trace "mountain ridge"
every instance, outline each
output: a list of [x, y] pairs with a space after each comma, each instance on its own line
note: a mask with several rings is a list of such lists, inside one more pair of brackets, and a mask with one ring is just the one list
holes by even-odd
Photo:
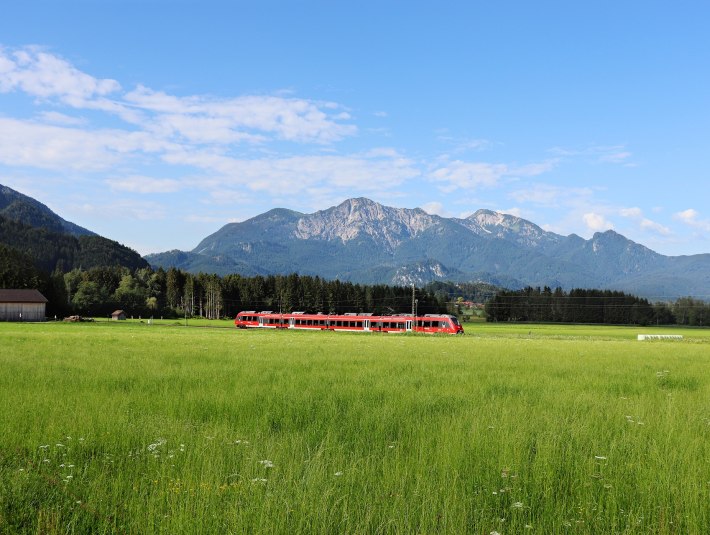
[[62, 218], [42, 203], [33, 198], [16, 191], [4, 185], [0, 185], [0, 215], [17, 222], [33, 227], [40, 227], [50, 231], [77, 236], [96, 236], [97, 234]]
[[[664, 256], [611, 230], [595, 233], [588, 241], [574, 234], [564, 236], [544, 230], [534, 223], [513, 215], [482, 209], [465, 218], [446, 218], [420, 209], [395, 208], [361, 197], [346, 200], [335, 206], [308, 214], [282, 208], [273, 209], [242, 222], [228, 224], [205, 238], [191, 251], [157, 253], [145, 256], [153, 267], [177, 267], [188, 271], [205, 270], [221, 274], [284, 274], [293, 272], [365, 283], [423, 284], [437, 280], [461, 281], [495, 279], [508, 281], [511, 287], [535, 286], [603, 288], [634, 292], [639, 295], [671, 298], [687, 295], [710, 295], [710, 254], [681, 257]], [[654, 290], [654, 279], [660, 283]]]

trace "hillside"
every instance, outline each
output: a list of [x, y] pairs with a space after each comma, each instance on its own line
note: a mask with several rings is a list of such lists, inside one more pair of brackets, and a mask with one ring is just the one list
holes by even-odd
[[365, 283], [422, 284], [436, 280], [481, 281], [514, 288], [528, 285], [570, 288], [609, 288], [657, 298], [710, 294], [710, 254], [671, 258], [661, 255], [612, 231], [597, 233], [588, 241], [576, 235], [564, 236], [545, 231], [533, 223], [517, 217], [481, 209], [466, 219], [446, 218], [429, 214], [420, 209], [389, 208], [365, 198], [356, 198], [310, 215], [283, 209], [275, 209], [240, 223], [230, 223], [204, 239], [191, 252], [173, 251], [146, 256], [153, 267], [177, 267], [191, 272], [238, 273], [247, 275], [298, 273]]
[[10, 220], [19, 222], [31, 227], [42, 228], [48, 231], [75, 236], [95, 236], [96, 234], [84, 228], [65, 220], [56, 214], [45, 205], [38, 201], [6, 186], [0, 185], [0, 215]]
[[141, 267], [147, 267], [148, 263], [136, 252], [131, 249], [65, 220], [53, 212], [44, 204], [0, 184], [0, 245], [6, 246], [1, 250], [5, 256], [12, 254], [14, 258], [19, 258], [15, 253], [32, 260], [36, 269], [47, 273], [55, 270], [66, 271], [80, 267], [86, 269], [99, 266], [124, 266], [132, 270]]

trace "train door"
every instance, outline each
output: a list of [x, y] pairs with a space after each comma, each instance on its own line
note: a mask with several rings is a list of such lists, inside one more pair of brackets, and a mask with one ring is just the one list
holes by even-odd
[[366, 331], [370, 331], [370, 321], [369, 319], [365, 319], [364, 321], [363, 319], [363, 330]]
[[288, 318], [288, 328], [292, 329], [295, 327], [295, 323], [296, 319], [295, 317], [292, 317]]
[[407, 332], [411, 332], [412, 330], [413, 321], [411, 320], [407, 320], [406, 323], [406, 330]]
[[264, 325], [264, 318], [260, 316], [258, 319], [258, 325], [259, 327], [263, 327]]

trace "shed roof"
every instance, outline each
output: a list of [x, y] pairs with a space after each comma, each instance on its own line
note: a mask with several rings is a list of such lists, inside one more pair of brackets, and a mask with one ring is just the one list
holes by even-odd
[[48, 301], [37, 289], [0, 289], [0, 302], [11, 303], [47, 303]]
[[120, 315], [125, 314], [125, 311], [120, 309], [115, 311], [110, 315], [114, 316], [116, 316]]

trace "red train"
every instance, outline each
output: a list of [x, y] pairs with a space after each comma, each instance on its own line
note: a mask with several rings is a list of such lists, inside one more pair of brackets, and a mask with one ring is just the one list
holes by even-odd
[[424, 316], [414, 317], [407, 315], [375, 316], [370, 314], [347, 313], [339, 315], [310, 314], [302, 312], [296, 312], [280, 314], [269, 311], [241, 311], [235, 319], [235, 326], [239, 328], [269, 328], [363, 332], [374, 332], [397, 333], [410, 332], [456, 334], [464, 334], [464, 330], [456, 317], [451, 315], [436, 315], [428, 314]]

